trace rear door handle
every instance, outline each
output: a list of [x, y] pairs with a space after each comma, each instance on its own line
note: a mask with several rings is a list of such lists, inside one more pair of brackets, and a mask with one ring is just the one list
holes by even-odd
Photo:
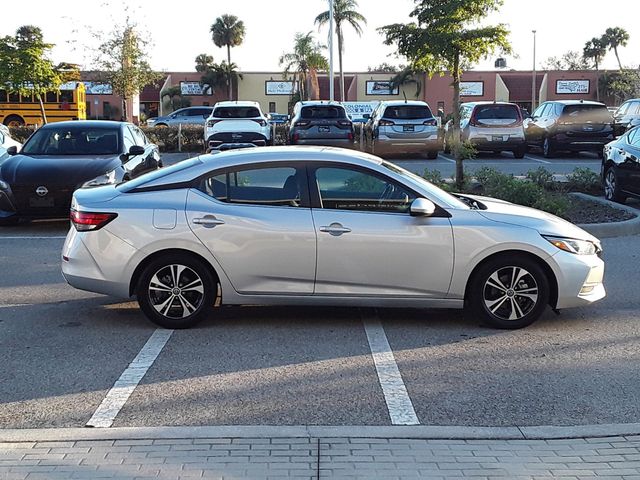
[[328, 226], [324, 226], [320, 227], [320, 231], [322, 232], [331, 234], [333, 236], [338, 236], [347, 233], [351, 232], [351, 229], [343, 226], [339, 223], [333, 223]]
[[225, 222], [219, 219], [212, 215], [206, 215], [203, 217], [194, 218], [193, 221], [194, 224], [201, 225], [206, 228], [212, 228], [218, 225], [224, 224]]

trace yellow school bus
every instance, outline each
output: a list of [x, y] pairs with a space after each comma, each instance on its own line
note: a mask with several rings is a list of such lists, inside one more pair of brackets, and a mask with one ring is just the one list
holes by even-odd
[[[86, 100], [85, 87], [82, 82], [69, 82], [62, 85], [59, 90], [48, 92], [42, 97], [46, 116], [48, 122], [71, 120], [86, 120]], [[24, 95], [0, 89], [0, 123], [9, 126], [32, 125], [40, 125], [44, 123], [41, 113], [39, 101], [35, 95]]]

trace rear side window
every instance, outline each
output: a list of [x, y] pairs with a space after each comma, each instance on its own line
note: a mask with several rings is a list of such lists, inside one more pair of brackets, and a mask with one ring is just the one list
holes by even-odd
[[343, 108], [336, 106], [304, 106], [301, 111], [301, 118], [306, 119], [329, 119], [346, 118], [346, 112]]
[[430, 118], [432, 117], [432, 113], [428, 106], [414, 105], [398, 105], [396, 106], [389, 106], [387, 107], [383, 116], [390, 119], [404, 119], [408, 120], [417, 119]]
[[251, 118], [260, 117], [260, 111], [255, 107], [249, 107], [236, 106], [232, 107], [219, 107], [214, 110], [213, 117], [218, 118], [228, 119], [232, 119]]

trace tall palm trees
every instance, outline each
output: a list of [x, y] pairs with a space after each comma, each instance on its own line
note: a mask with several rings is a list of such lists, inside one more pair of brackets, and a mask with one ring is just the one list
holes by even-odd
[[[360, 23], [366, 24], [366, 18], [361, 14], [355, 10], [358, 6], [357, 0], [333, 0], [333, 14], [336, 34], [338, 39], [338, 47], [340, 78], [340, 99], [345, 102], [345, 93], [343, 63], [343, 25], [347, 24], [351, 25], [358, 35], [361, 36], [362, 30]], [[315, 22], [320, 27], [328, 23], [330, 19], [330, 10], [321, 13], [316, 17]]]
[[220, 17], [211, 25], [210, 30], [214, 44], [220, 48], [227, 46], [227, 76], [228, 98], [232, 100], [232, 69], [233, 65], [231, 61], [230, 52], [231, 48], [242, 44], [245, 34], [245, 30], [244, 23], [233, 15], [225, 14]]
[[311, 31], [306, 34], [298, 33], [295, 36], [294, 47], [293, 52], [284, 54], [280, 58], [279, 62], [280, 66], [285, 66], [284, 71], [285, 75], [289, 74], [293, 69], [295, 79], [299, 86], [300, 99], [305, 100], [309, 99], [309, 92], [307, 88], [307, 79], [309, 74], [314, 75], [316, 70], [326, 70], [328, 67], [328, 61], [322, 54], [322, 49], [325, 47], [316, 42]]
[[598, 101], [600, 100], [599, 77], [599, 66], [606, 54], [607, 50], [607, 46], [603, 38], [594, 37], [594, 38], [586, 43], [583, 49], [583, 57], [584, 59], [593, 61], [596, 71], [596, 96]]
[[630, 37], [628, 32], [624, 29], [620, 27], [614, 27], [612, 28], [607, 28], [604, 35], [603, 35], [602, 39], [606, 44], [608, 48], [613, 50], [619, 65], [619, 69], [622, 70], [622, 65], [619, 57], [618, 50], [617, 50], [619, 46], [625, 47]]

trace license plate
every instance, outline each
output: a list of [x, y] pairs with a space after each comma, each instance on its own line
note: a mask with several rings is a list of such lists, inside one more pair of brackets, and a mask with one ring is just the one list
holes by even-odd
[[53, 207], [54, 205], [54, 198], [50, 197], [51, 198], [30, 198], [29, 201], [29, 205], [34, 208]]
[[318, 131], [322, 133], [326, 133], [330, 132], [330, 127], [328, 126], [319, 126], [318, 129]]
[[403, 127], [403, 131], [406, 132], [413, 132], [414, 130], [414, 126], [412, 125], [404, 125]]
[[492, 141], [499, 141], [501, 142], [505, 140], [504, 136], [494, 136], [496, 135], [492, 136]]

